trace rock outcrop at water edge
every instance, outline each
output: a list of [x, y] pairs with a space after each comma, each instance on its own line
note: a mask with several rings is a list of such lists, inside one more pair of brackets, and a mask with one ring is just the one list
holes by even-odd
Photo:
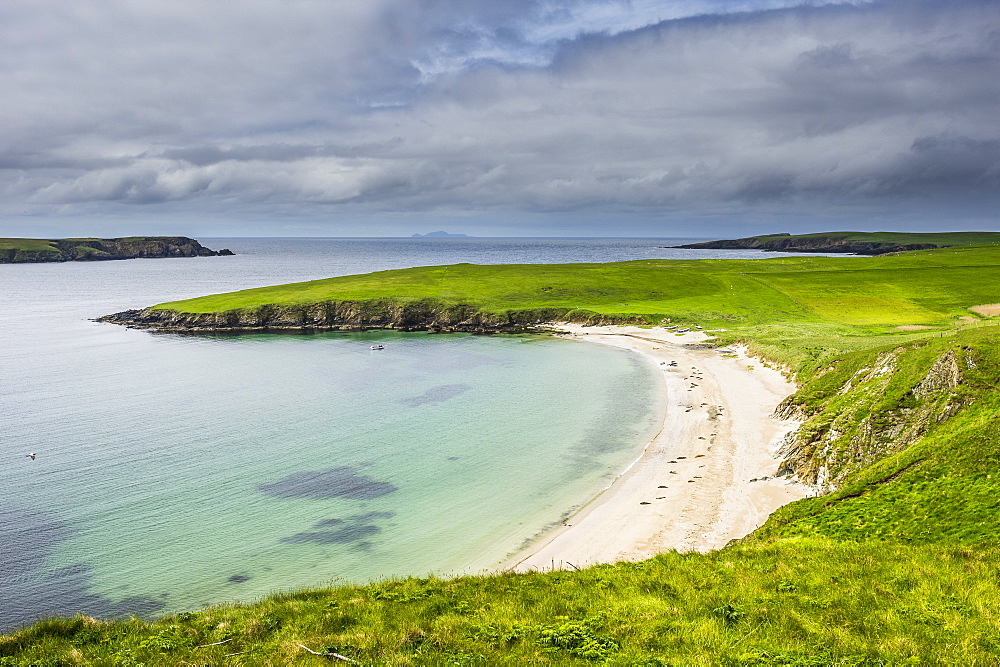
[[[204, 247], [196, 240], [186, 237], [130, 237], [107, 239], [67, 239], [39, 240], [49, 245], [41, 248], [17, 247], [4, 249], [0, 246], [0, 263], [27, 263], [112, 260], [142, 258], [189, 257], [224, 256], [236, 254], [227, 248], [217, 251]], [[23, 239], [10, 239], [7, 245], [12, 245]]]
[[545, 308], [488, 312], [471, 305], [433, 300], [421, 300], [405, 302], [390, 300], [349, 301], [345, 300], [293, 305], [265, 305], [255, 308], [206, 313], [190, 313], [152, 307], [139, 310], [130, 310], [102, 317], [97, 320], [159, 331], [182, 332], [298, 331], [319, 330], [359, 330], [384, 328], [411, 331], [488, 333], [516, 333], [542, 330], [545, 324], [555, 321], [568, 321], [591, 325], [620, 324], [646, 324], [644, 319], [632, 316], [607, 316], [588, 311], [557, 308]]

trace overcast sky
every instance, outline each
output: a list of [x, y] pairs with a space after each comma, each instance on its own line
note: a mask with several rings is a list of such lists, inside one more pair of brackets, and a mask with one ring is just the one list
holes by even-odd
[[919, 0], [834, 2], [790, 0], [185, 0], [6, 0], [0, 4], [0, 236], [119, 235], [123, 234], [389, 236], [442, 229], [476, 235], [565, 236], [729, 236], [778, 231], [1000, 229], [1000, 3], [995, 0]]

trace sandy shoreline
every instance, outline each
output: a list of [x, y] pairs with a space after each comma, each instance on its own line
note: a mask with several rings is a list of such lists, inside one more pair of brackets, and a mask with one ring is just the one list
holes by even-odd
[[678, 335], [664, 329], [617, 326], [586, 327], [562, 323], [556, 328], [568, 337], [630, 349], [653, 360], [661, 370], [666, 386], [667, 404], [662, 428], [639, 459], [607, 489], [565, 522], [504, 563], [503, 568], [518, 571], [558, 569], [627, 560], [641, 560], [669, 550], [702, 552], [717, 549], [757, 528], [779, 506], [810, 495], [809, 487], [774, 475], [780, 462], [775, 453], [783, 436], [799, 423], [770, 416], [778, 403], [796, 388], [779, 373], [747, 355], [735, 347], [728, 354], [695, 345], [708, 337], [699, 331]]

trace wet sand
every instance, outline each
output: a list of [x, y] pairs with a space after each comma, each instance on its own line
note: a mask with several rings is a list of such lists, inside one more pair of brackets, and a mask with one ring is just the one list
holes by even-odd
[[796, 388], [778, 371], [767, 367], [738, 348], [728, 348], [729, 353], [697, 344], [708, 337], [699, 331], [678, 335], [664, 329], [615, 326], [588, 327], [561, 323], [553, 328], [572, 338], [629, 349], [649, 357], [661, 369], [668, 397], [662, 428], [639, 459], [608, 488], [565, 522], [507, 561], [503, 568], [517, 571], [563, 569], [610, 562], [642, 560], [668, 550], [704, 552], [717, 549], [759, 527], [777, 507], [809, 495], [812, 489], [784, 477], [774, 478], [778, 465], [777, 450], [784, 435], [798, 426], [797, 422], [772, 417], [775, 406]]

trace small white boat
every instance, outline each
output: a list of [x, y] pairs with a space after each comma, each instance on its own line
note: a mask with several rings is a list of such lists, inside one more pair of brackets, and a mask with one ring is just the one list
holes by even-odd
[[386, 347], [382, 344], [377, 344], [375, 345], [371, 345], [371, 350], [382, 350]]

